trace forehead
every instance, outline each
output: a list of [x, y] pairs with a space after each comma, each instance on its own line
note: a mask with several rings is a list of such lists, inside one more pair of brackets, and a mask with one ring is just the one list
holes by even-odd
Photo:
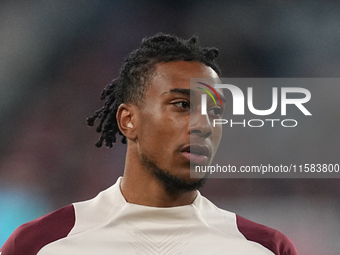
[[162, 62], [155, 65], [155, 69], [153, 73], [148, 82], [149, 86], [147, 90], [147, 94], [150, 93], [156, 95], [153, 93], [161, 94], [166, 91], [168, 91], [175, 88], [188, 89], [190, 88], [190, 78], [207, 78], [212, 79], [215, 83], [220, 83], [220, 80], [217, 74], [212, 68], [205, 65], [199, 62], [179, 61], [174, 62], [168, 62], [166, 63]]

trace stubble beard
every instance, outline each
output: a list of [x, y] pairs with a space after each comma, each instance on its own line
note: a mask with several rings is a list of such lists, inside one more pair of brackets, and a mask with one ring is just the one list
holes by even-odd
[[193, 180], [193, 179], [189, 181], [183, 178], [178, 177], [172, 174], [171, 174], [169, 170], [160, 168], [154, 160], [144, 154], [141, 154], [140, 157], [141, 157], [141, 161], [146, 168], [149, 169], [151, 174], [164, 185], [165, 189], [171, 194], [179, 193], [183, 193], [195, 190], [197, 190], [202, 187], [203, 187], [206, 182], [206, 177], [197, 180]]

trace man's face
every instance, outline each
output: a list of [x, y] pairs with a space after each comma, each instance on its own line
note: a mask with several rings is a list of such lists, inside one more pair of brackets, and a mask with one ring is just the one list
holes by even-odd
[[[208, 165], [212, 160], [218, 147], [222, 133], [221, 125], [213, 126], [212, 118], [219, 118], [224, 106], [219, 105], [209, 110], [209, 100], [208, 103], [208, 115], [201, 115], [200, 107], [202, 90], [191, 90], [192, 94], [190, 99], [190, 78], [208, 78], [211, 82], [211, 86], [220, 82], [219, 78], [215, 71], [202, 63], [196, 62], [177, 61], [177, 62], [160, 63], [156, 64], [154, 73], [148, 80], [146, 84], [147, 88], [144, 102], [140, 104], [138, 111], [138, 135], [137, 139], [138, 149], [138, 154], [142, 163], [149, 171], [165, 173], [169, 176], [188, 184], [194, 183], [197, 179], [190, 179], [190, 163], [196, 165]], [[218, 90], [218, 93], [223, 97], [222, 91]]]

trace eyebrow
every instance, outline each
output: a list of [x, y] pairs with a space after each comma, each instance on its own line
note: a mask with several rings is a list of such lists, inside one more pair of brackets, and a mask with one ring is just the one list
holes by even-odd
[[192, 91], [194, 90], [188, 89], [174, 88], [176, 89], [172, 89], [169, 91], [162, 93], [162, 95], [164, 95], [168, 93], [174, 93], [186, 95], [190, 96], [191, 92], [193, 94], [196, 92]]
[[[186, 89], [178, 88], [174, 88], [176, 89], [171, 89], [170, 91], [162, 93], [162, 95], [168, 94], [169, 93], [173, 93], [185, 95], [190, 96], [190, 94], [193, 95], [195, 94], [195, 91], [191, 89]], [[223, 94], [219, 93], [218, 94], [220, 97], [222, 102], [225, 103], [226, 103], [226, 100]]]

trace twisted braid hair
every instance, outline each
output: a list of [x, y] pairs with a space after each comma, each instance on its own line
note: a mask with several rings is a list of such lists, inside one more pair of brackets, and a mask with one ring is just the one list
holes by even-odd
[[121, 132], [118, 127], [116, 115], [119, 105], [123, 103], [133, 103], [138, 104], [144, 99], [147, 80], [154, 70], [155, 64], [162, 62], [187, 61], [195, 61], [200, 62], [210, 67], [219, 75], [221, 74], [220, 69], [215, 60], [219, 53], [216, 48], [206, 48], [200, 47], [197, 41], [197, 37], [193, 37], [189, 40], [185, 40], [178, 37], [160, 33], [148, 38], [144, 38], [139, 48], [130, 53], [122, 67], [118, 78], [114, 79], [111, 84], [107, 85], [101, 94], [101, 100], [105, 100], [104, 106], [95, 112], [91, 117], [87, 118], [87, 126], [93, 126], [98, 118], [99, 122], [96, 128], [96, 132], [101, 133], [99, 140], [95, 145], [100, 148], [104, 142], [107, 147], [111, 147], [116, 141], [116, 134], [118, 133], [123, 136], [122, 143], [126, 144], [126, 138]]

